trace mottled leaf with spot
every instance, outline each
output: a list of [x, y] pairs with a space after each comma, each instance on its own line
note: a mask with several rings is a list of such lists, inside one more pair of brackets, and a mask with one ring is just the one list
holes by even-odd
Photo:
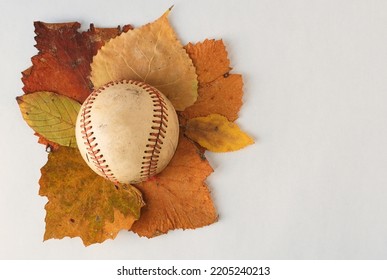
[[66, 237], [80, 237], [86, 246], [95, 243], [100, 243], [108, 239], [114, 239], [120, 230], [130, 229], [135, 220], [139, 219], [141, 208], [144, 204], [141, 194], [136, 188], [130, 185], [116, 187], [113, 183], [94, 173], [85, 163], [77, 149], [65, 147], [60, 147], [57, 151], [50, 153], [46, 165], [41, 169], [40, 188], [39, 194], [48, 198], [46, 206], [46, 229], [44, 237], [45, 240], [53, 238], [60, 239]]

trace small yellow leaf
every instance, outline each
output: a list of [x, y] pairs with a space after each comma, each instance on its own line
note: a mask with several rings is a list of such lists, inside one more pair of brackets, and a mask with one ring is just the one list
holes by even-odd
[[102, 86], [108, 82], [117, 80], [130, 79], [144, 82], [155, 87], [163, 93], [172, 103], [177, 111], [182, 111], [187, 107], [195, 103], [197, 96], [197, 89], [198, 85], [196, 71], [192, 61], [184, 48], [178, 39], [168, 20], [169, 10], [157, 20], [141, 27], [129, 31], [120, 35], [106, 43], [93, 58], [91, 78], [95, 88]]
[[188, 137], [210, 151], [215, 152], [226, 152], [238, 150], [243, 148], [246, 146], [254, 143], [253, 139], [245, 133], [235, 124], [227, 120], [227, 118], [217, 114], [212, 114], [205, 117], [199, 117], [188, 120], [185, 133], [187, 137]]
[[81, 105], [76, 101], [68, 97], [50, 92], [42, 91], [24, 95], [16, 98], [24, 119], [33, 130], [44, 137], [48, 140], [63, 146], [76, 147], [75, 132], [75, 125], [77, 116]]

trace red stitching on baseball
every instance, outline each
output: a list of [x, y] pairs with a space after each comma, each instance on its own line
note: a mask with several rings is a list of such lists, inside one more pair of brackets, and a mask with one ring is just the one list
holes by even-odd
[[94, 102], [97, 96], [106, 88], [114, 84], [114, 81], [102, 87], [97, 90], [92, 92], [86, 100], [82, 111], [80, 123], [82, 137], [85, 141], [84, 143], [86, 146], [87, 154], [88, 158], [92, 161], [96, 168], [108, 179], [118, 184], [118, 181], [104, 159], [103, 160], [103, 155], [98, 147], [98, 143], [93, 135], [91, 120], [89, 120], [91, 117], [90, 113]]
[[147, 91], [149, 94], [153, 104], [153, 115], [154, 119], [152, 121], [151, 131], [149, 134], [148, 142], [145, 149], [140, 174], [142, 179], [144, 180], [155, 175], [157, 171], [159, 156], [162, 148], [163, 142], [168, 124], [168, 109], [166, 103], [164, 99], [158, 91], [158, 90], [148, 85], [144, 84], [138, 81], [137, 84]]
[[92, 92], [85, 102], [85, 105], [82, 110], [81, 121], [81, 129], [82, 137], [85, 141], [84, 143], [87, 147], [87, 153], [90, 159], [101, 173], [108, 179], [117, 183], [118, 181], [104, 159], [98, 146], [96, 139], [93, 135], [90, 111], [91, 113], [92, 106], [96, 98], [102, 91], [111, 86], [119, 83], [123, 84], [124, 83], [132, 84], [140, 87], [146, 91], [152, 100], [153, 106], [153, 117], [151, 129], [152, 130], [149, 134], [148, 142], [144, 151], [143, 161], [141, 166], [140, 175], [141, 179], [144, 180], [155, 175], [157, 171], [157, 167], [161, 150], [168, 125], [168, 109], [165, 100], [158, 91], [158, 90], [140, 81], [127, 80], [123, 80], [109, 83]]

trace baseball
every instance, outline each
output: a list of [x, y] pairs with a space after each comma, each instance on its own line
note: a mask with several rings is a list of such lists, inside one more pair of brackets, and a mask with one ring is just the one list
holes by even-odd
[[176, 149], [179, 135], [179, 123], [174, 107], [166, 97], [155, 88], [142, 82], [129, 80], [111, 82], [93, 91], [83, 104], [77, 118], [76, 125], [76, 139], [79, 150], [83, 158], [90, 168], [100, 175], [116, 183], [136, 183], [146, 180], [160, 172], [165, 168], [171, 159]]

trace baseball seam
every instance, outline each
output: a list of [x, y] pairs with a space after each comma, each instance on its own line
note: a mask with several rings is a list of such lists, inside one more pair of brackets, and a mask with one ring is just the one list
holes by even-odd
[[142, 180], [144, 180], [153, 176], [157, 174], [158, 163], [162, 147], [164, 143], [163, 140], [166, 136], [166, 130], [168, 126], [168, 109], [165, 101], [162, 95], [158, 91], [158, 90], [148, 85], [141, 82], [133, 82], [137, 85], [139, 85], [148, 92], [153, 104], [153, 117], [151, 129], [145, 151], [144, 152], [143, 161], [141, 165], [140, 176]]
[[84, 145], [86, 145], [87, 154], [86, 155], [88, 159], [92, 161], [94, 165], [107, 179], [117, 183], [118, 181], [114, 174], [109, 167], [104, 158], [103, 155], [98, 147], [98, 143], [93, 135], [94, 133], [92, 130], [93, 127], [91, 121], [91, 110], [94, 102], [97, 96], [105, 89], [116, 83], [110, 82], [97, 90], [92, 92], [86, 100], [82, 110], [80, 124], [82, 139], [85, 140]]

